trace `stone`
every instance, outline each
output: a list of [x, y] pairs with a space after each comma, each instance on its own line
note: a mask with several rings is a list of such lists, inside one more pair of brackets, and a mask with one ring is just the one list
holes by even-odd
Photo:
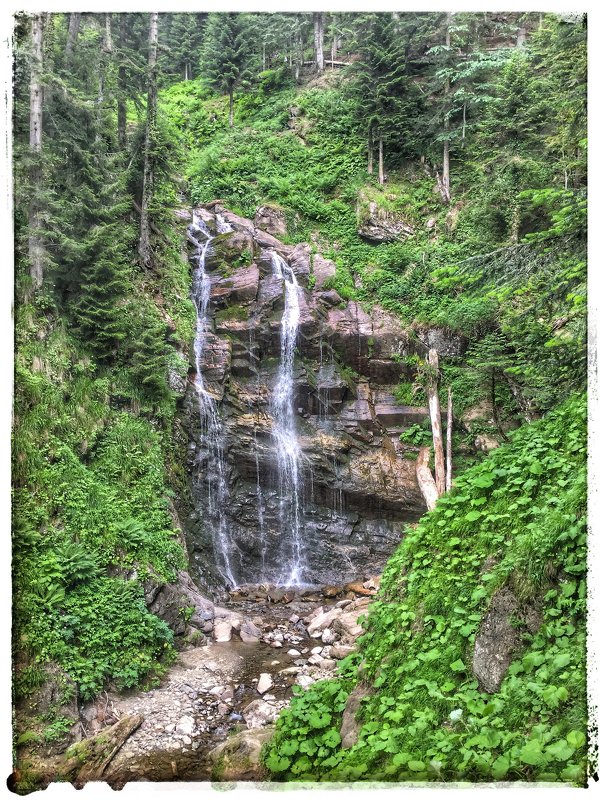
[[243, 716], [249, 729], [260, 728], [275, 721], [278, 714], [278, 708], [265, 700], [253, 700], [243, 711]]
[[323, 658], [320, 663], [319, 666], [321, 669], [332, 670], [335, 668], [337, 663], [336, 660], [332, 659]]
[[273, 681], [271, 676], [267, 673], [261, 673], [257, 686], [257, 691], [261, 694], [263, 694], [269, 690], [273, 685]]
[[214, 626], [214, 637], [216, 642], [229, 642], [232, 637], [232, 632], [233, 628], [230, 621], [223, 619], [215, 619]]
[[510, 665], [514, 654], [521, 644], [521, 636], [513, 621], [517, 618], [522, 618], [525, 629], [534, 634], [540, 628], [541, 616], [534, 604], [522, 608], [516, 597], [508, 588], [505, 587], [494, 593], [475, 639], [472, 662], [472, 669], [481, 689], [490, 693], [497, 692]]
[[370, 596], [376, 593], [371, 589], [363, 587], [365, 586], [359, 581], [347, 584], [344, 587], [344, 591], [349, 592], [353, 592], [358, 595], [366, 596]]
[[295, 624], [298, 622], [299, 622], [300, 618], [297, 614], [292, 614], [289, 619], [290, 623]]
[[190, 736], [190, 735], [194, 733], [196, 728], [196, 724], [194, 718], [187, 715], [183, 715], [177, 723], [175, 730], [178, 733]]
[[355, 652], [356, 648], [351, 645], [335, 644], [331, 647], [329, 655], [335, 659], [342, 659]]
[[259, 207], [256, 212], [254, 222], [256, 227], [276, 237], [287, 236], [287, 228], [284, 210], [278, 206], [265, 204]]
[[336, 633], [329, 628], [323, 630], [321, 639], [324, 644], [329, 644], [333, 643], [336, 639]]
[[187, 745], [191, 745], [192, 744], [192, 740], [189, 736], [185, 735], [182, 738], [183, 743]]
[[316, 681], [310, 676], [305, 674], [299, 674], [296, 682], [298, 685], [305, 689]]
[[289, 656], [298, 657], [302, 654], [296, 649], [291, 649], [287, 651]]
[[359, 219], [358, 234], [369, 241], [377, 243], [391, 242], [407, 238], [414, 234], [414, 228], [397, 213], [387, 211], [377, 206], [376, 202], [366, 200], [361, 191], [358, 198], [359, 210]]
[[213, 765], [212, 779], [218, 781], [260, 781], [266, 777], [266, 772], [260, 761], [261, 750], [274, 733], [274, 729], [252, 729], [240, 732], [229, 738], [208, 753], [209, 760]]
[[312, 648], [310, 652], [314, 655], [315, 654], [319, 654], [322, 652], [323, 648], [320, 646], [316, 646]]
[[353, 746], [358, 740], [361, 724], [357, 719], [357, 714], [361, 703], [368, 695], [368, 688], [359, 683], [353, 690], [347, 698], [340, 729], [341, 743], [342, 748], [347, 749]]
[[241, 625], [240, 630], [240, 637], [243, 642], [252, 643], [260, 641], [261, 631], [254, 623], [249, 620], [244, 620]]

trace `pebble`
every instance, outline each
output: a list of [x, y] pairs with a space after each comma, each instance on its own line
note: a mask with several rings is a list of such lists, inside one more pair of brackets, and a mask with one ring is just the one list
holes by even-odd
[[295, 623], [299, 622], [300, 618], [297, 614], [292, 614], [289, 619], [292, 624], [297, 624]]
[[289, 656], [300, 656], [301, 654], [301, 652], [296, 649], [291, 649], [287, 651]]
[[257, 685], [257, 690], [260, 694], [264, 694], [266, 692], [272, 687], [273, 683], [272, 679], [270, 674], [266, 673], [261, 673], [260, 678]]
[[322, 652], [323, 648], [319, 646], [315, 646], [317, 647], [313, 647], [310, 652], [313, 654], [319, 654]]

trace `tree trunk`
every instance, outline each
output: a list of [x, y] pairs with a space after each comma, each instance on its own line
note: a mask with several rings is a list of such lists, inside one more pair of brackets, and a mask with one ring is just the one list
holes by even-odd
[[379, 146], [378, 169], [378, 183], [383, 185], [384, 181], [384, 155], [383, 140], [381, 134], [379, 137]]
[[65, 63], [68, 64], [72, 55], [79, 33], [81, 17], [81, 13], [74, 13], [69, 14], [69, 24], [66, 47], [65, 48]]
[[234, 123], [234, 99], [233, 86], [229, 92], [229, 127], [233, 129]]
[[117, 122], [118, 144], [120, 150], [125, 150], [126, 146], [126, 93], [127, 79], [125, 66], [123, 62], [123, 53], [125, 46], [125, 30], [126, 22], [125, 13], [119, 14], [119, 63], [117, 81]]
[[428, 351], [427, 360], [430, 373], [428, 377], [427, 388], [428, 399], [434, 447], [435, 480], [439, 496], [445, 492], [445, 475], [441, 412], [438, 390], [439, 378], [439, 360], [437, 351], [433, 348]]
[[461, 143], [461, 147], [464, 147], [464, 143], [466, 134], [466, 103], [463, 103], [463, 109], [462, 130]]
[[323, 12], [316, 12], [313, 14], [314, 28], [314, 38], [315, 60], [316, 68], [318, 73], [322, 72], [324, 68], [323, 41]]
[[266, 44], [263, 40], [262, 55], [262, 68], [263, 72], [266, 71]]
[[428, 465], [430, 453], [430, 447], [421, 447], [416, 462], [416, 475], [419, 487], [425, 501], [426, 505], [428, 511], [432, 510], [435, 506], [439, 497], [439, 493], [434, 479]]
[[448, 390], [447, 417], [446, 442], [446, 491], [449, 492], [452, 487], [452, 416], [453, 412], [452, 399], [452, 391], [450, 387]]
[[526, 28], [522, 27], [518, 27], [517, 33], [516, 48], [524, 48], [526, 41]]
[[105, 30], [102, 49], [106, 53], [112, 53], [112, 13], [105, 13]]
[[151, 152], [155, 133], [157, 98], [157, 74], [158, 22], [158, 13], [154, 12], [150, 14], [148, 69], [147, 110], [146, 129], [144, 147], [144, 170], [141, 208], [139, 252], [141, 262], [144, 267], [149, 268], [152, 262], [152, 255], [150, 239], [150, 224], [149, 213], [154, 191], [154, 166]]
[[42, 78], [43, 62], [43, 19], [41, 14], [33, 14], [31, 20], [32, 44], [30, 83], [30, 138], [29, 143], [32, 154], [32, 165], [30, 170], [31, 196], [28, 211], [28, 250], [32, 291], [36, 292], [42, 286], [44, 275], [44, 250], [41, 236], [40, 197], [42, 178], [41, 162], [42, 146], [43, 94]]
[[[449, 112], [444, 114], [444, 130], [445, 136], [443, 146], [443, 168], [442, 181], [447, 198], [448, 203], [450, 200], [450, 158], [449, 141], [447, 137], [449, 133], [450, 122]], [[446, 38], [446, 47], [450, 47], [451, 43], [450, 30], [453, 15], [450, 11], [447, 15]], [[445, 84], [445, 103], [448, 107], [450, 91], [450, 79], [448, 75]]]
[[334, 67], [333, 63], [336, 58], [337, 54], [337, 41], [336, 30], [337, 22], [337, 18], [334, 14], [332, 21], [331, 42], [331, 66], [333, 71]]
[[373, 175], [373, 135], [372, 128], [373, 127], [369, 126], [368, 133], [368, 161], [367, 170], [369, 175]]

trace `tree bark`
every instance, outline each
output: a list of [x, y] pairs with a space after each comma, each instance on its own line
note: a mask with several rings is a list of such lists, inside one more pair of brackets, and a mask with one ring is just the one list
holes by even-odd
[[383, 139], [381, 135], [379, 137], [379, 146], [378, 169], [378, 183], [383, 185], [384, 181], [384, 154]]
[[81, 17], [81, 13], [74, 12], [69, 15], [69, 25], [65, 50], [65, 63], [68, 64], [72, 55], [79, 33]]
[[231, 88], [229, 92], [229, 127], [233, 129], [234, 123], [234, 103], [233, 88]]
[[152, 261], [152, 254], [150, 238], [150, 222], [149, 213], [154, 191], [154, 166], [151, 152], [155, 133], [157, 100], [157, 74], [158, 22], [158, 13], [154, 12], [150, 14], [149, 38], [147, 104], [147, 112], [144, 148], [144, 168], [140, 223], [139, 256], [143, 267], [150, 268]]
[[[450, 156], [449, 139], [444, 137], [443, 150], [443, 170], [442, 181], [447, 198], [448, 203], [450, 199]], [[446, 36], [446, 47], [449, 48], [451, 44], [450, 29], [453, 14], [450, 11], [447, 15]], [[450, 91], [450, 79], [448, 75], [445, 84], [445, 102], [448, 106]], [[444, 113], [444, 132], [447, 137], [449, 133], [449, 113]]]
[[369, 125], [368, 134], [368, 160], [367, 171], [369, 175], [373, 175], [373, 133], [371, 125]]
[[316, 68], [318, 73], [322, 72], [324, 68], [323, 41], [323, 12], [316, 12], [313, 14], [314, 28], [314, 38], [315, 60]]
[[432, 347], [427, 354], [427, 363], [429, 367], [430, 373], [428, 377], [427, 388], [428, 399], [434, 447], [435, 480], [439, 496], [445, 492], [445, 475], [443, 441], [441, 415], [441, 410], [438, 391], [439, 377], [439, 360], [437, 351]]
[[32, 291], [35, 292], [41, 288], [44, 276], [44, 249], [41, 236], [40, 199], [42, 180], [41, 160], [42, 150], [43, 94], [42, 78], [43, 60], [43, 19], [42, 14], [33, 14], [31, 20], [32, 45], [30, 83], [30, 138], [29, 143], [32, 156], [32, 164], [30, 172], [31, 190], [31, 197], [28, 210], [28, 252], [32, 285]]
[[518, 27], [517, 33], [516, 48], [524, 48], [526, 41], [526, 28], [522, 27]]
[[336, 30], [337, 22], [337, 18], [334, 14], [332, 21], [331, 40], [331, 66], [333, 71], [334, 67], [333, 63], [336, 58], [337, 54], [337, 41]]
[[119, 14], [119, 63], [117, 81], [117, 129], [119, 150], [124, 150], [127, 144], [126, 137], [126, 71], [123, 59], [123, 53], [125, 46], [125, 32], [126, 22], [125, 13]]
[[105, 13], [105, 30], [103, 42], [103, 51], [106, 53], [112, 53], [113, 48], [112, 45], [112, 13]]
[[452, 428], [453, 424], [452, 417], [453, 412], [452, 397], [452, 391], [450, 387], [448, 390], [447, 417], [446, 440], [446, 491], [449, 492], [452, 487]]
[[432, 510], [435, 506], [439, 497], [439, 493], [434, 479], [428, 465], [430, 452], [430, 447], [421, 447], [416, 462], [416, 471], [417, 481], [428, 511]]

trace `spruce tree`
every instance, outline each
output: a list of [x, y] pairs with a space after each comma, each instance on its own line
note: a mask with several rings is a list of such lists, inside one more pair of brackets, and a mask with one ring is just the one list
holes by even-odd
[[252, 24], [247, 14], [240, 13], [209, 14], [205, 31], [205, 39], [201, 59], [201, 70], [203, 76], [214, 90], [229, 95], [229, 126], [234, 127], [234, 92], [248, 81], [257, 65], [257, 55], [253, 48]]

